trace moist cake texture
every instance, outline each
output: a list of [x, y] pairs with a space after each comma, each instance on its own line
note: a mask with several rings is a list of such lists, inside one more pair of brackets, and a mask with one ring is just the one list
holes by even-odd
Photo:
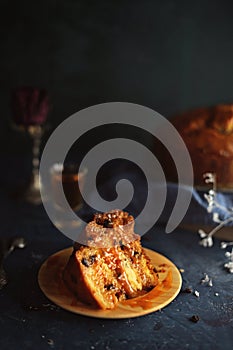
[[158, 277], [156, 271], [142, 247], [140, 241], [140, 236], [134, 233], [134, 217], [120, 210], [115, 210], [107, 213], [100, 214], [96, 214], [93, 219], [86, 227], [85, 231], [86, 241], [85, 245], [75, 243], [72, 253], [64, 270], [63, 278], [66, 285], [79, 300], [92, 306], [103, 309], [113, 309], [119, 301], [125, 300], [129, 298], [133, 298], [146, 293], [156, 286], [158, 282]]

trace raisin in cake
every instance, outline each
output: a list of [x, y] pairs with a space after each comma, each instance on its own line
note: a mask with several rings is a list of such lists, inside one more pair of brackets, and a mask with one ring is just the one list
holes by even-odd
[[65, 268], [63, 275], [64, 281], [68, 288], [76, 295], [78, 299], [95, 307], [103, 309], [111, 309], [115, 307], [119, 301], [138, 296], [147, 292], [157, 285], [158, 281], [158, 277], [156, 271], [142, 247], [140, 241], [140, 236], [134, 233], [134, 220], [132, 216], [125, 212], [119, 210], [115, 210], [110, 212], [102, 214], [96, 214], [91, 222], [85, 227], [86, 242], [86, 246], [75, 242], [73, 251]]

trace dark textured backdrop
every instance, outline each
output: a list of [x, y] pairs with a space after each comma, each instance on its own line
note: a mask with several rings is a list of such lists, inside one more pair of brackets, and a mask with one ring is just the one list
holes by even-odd
[[231, 1], [176, 1], [128, 0], [120, 1], [108, 0], [96, 1], [76, 0], [54, 1], [16, 1], [0, 0], [1, 53], [0, 102], [2, 120], [0, 134], [0, 152], [20, 152], [25, 142], [7, 126], [11, 115], [9, 104], [11, 88], [21, 85], [32, 85], [45, 87], [49, 90], [53, 103], [53, 110], [50, 116], [50, 120], [53, 127], [79, 109], [98, 103], [112, 101], [125, 101], [137, 103], [151, 107], [167, 117], [188, 108], [210, 105], [221, 102], [233, 102], [233, 52], [232, 47], [233, 29], [232, 14], [233, 6]]

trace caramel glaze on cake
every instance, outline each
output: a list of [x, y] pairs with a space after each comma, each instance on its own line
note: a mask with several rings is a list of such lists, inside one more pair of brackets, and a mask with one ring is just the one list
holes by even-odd
[[[195, 109], [176, 116], [170, 120], [176, 128], [183, 139], [191, 156], [194, 174], [194, 184], [197, 186], [205, 186], [203, 175], [208, 172], [215, 173], [218, 187], [224, 189], [233, 188], [233, 104], [223, 104], [212, 107]], [[176, 169], [170, 157], [164, 151], [157, 147], [157, 151], [158, 157], [161, 162], [168, 180], [173, 181], [177, 181], [177, 176]], [[178, 149], [176, 151], [180, 153], [183, 151]]]
[[134, 233], [134, 218], [127, 213], [119, 210], [115, 210], [108, 213], [100, 214], [96, 214], [91, 222], [86, 227], [87, 245], [82, 245], [78, 243], [74, 244], [73, 252], [65, 268], [63, 275], [65, 283], [68, 287], [77, 297], [77, 299], [92, 306], [103, 309], [111, 309], [115, 307], [119, 301], [138, 296], [144, 294], [157, 285], [158, 281], [158, 277], [155, 269], [150, 262], [143, 249], [140, 242], [140, 237]]

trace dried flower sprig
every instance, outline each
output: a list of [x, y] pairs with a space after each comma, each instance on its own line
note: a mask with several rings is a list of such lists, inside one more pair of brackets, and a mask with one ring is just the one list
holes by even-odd
[[233, 247], [230, 253], [228, 250], [225, 254], [225, 255], [229, 260], [229, 262], [225, 263], [224, 266], [230, 273], [233, 273]]
[[[208, 205], [207, 206], [207, 212], [212, 214], [212, 218], [213, 222], [217, 223], [217, 226], [209, 232], [205, 232], [203, 229], [199, 229], [198, 232], [201, 238], [199, 244], [205, 247], [209, 247], [213, 246], [213, 235], [223, 227], [233, 221], [233, 208], [227, 208], [223, 206], [217, 201], [216, 196], [217, 191], [216, 180], [216, 174], [210, 173], [204, 174], [205, 183], [213, 185], [212, 187], [204, 197], [207, 201]], [[233, 273], [233, 247], [230, 253], [228, 250], [225, 255], [229, 260], [229, 262], [225, 263], [224, 266], [230, 273]], [[225, 249], [229, 246], [233, 245], [233, 242], [221, 242], [221, 249]], [[219, 210], [224, 213], [225, 219], [221, 219], [219, 214]]]
[[[204, 229], [199, 229], [198, 232], [201, 238], [200, 243], [199, 241], [200, 245], [201, 245], [205, 247], [209, 247], [213, 246], [213, 238], [214, 234], [227, 224], [231, 222], [233, 222], [233, 208], [229, 209], [219, 204], [216, 198], [216, 193], [217, 189], [216, 182], [216, 175], [212, 173], [205, 173], [204, 175], [205, 183], [213, 185], [212, 186], [212, 187], [208, 192], [207, 194], [204, 194], [204, 198], [206, 199], [208, 204], [207, 207], [207, 211], [208, 213], [212, 213], [212, 218], [213, 222], [217, 223], [218, 225], [208, 233], [203, 230]], [[219, 214], [218, 210], [220, 210], [225, 213], [226, 219], [221, 220]]]

